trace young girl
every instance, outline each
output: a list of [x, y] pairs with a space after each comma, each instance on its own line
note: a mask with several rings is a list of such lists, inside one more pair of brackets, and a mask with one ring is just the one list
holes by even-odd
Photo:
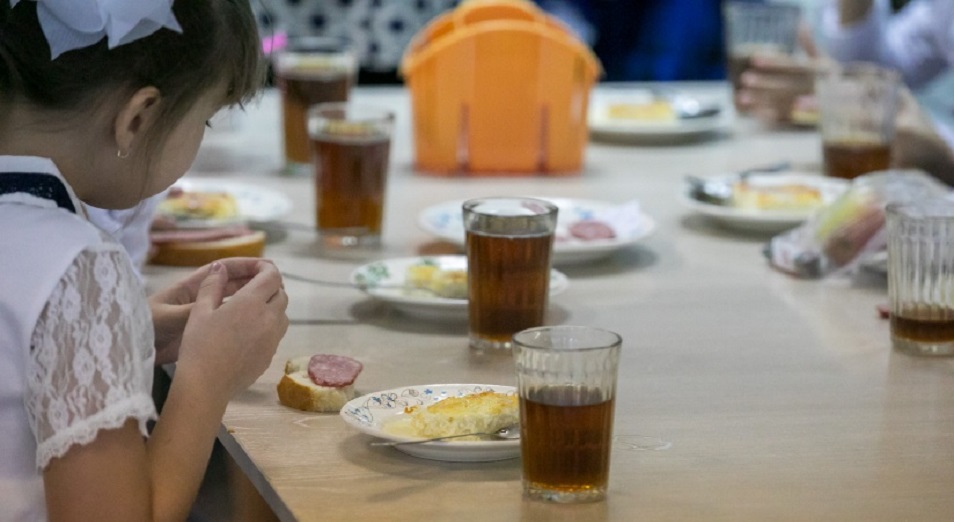
[[[259, 259], [224, 260], [202, 268], [180, 283], [148, 300], [122, 247], [86, 220], [85, 205], [121, 210], [165, 189], [184, 173], [195, 157], [207, 120], [222, 106], [239, 103], [254, 93], [260, 82], [258, 38], [247, 0], [124, 0], [120, 2], [43, 0], [0, 0], [0, 443], [0, 520], [180, 520], [188, 516], [228, 400], [263, 373], [287, 327], [287, 299], [275, 266]], [[145, 424], [156, 415], [150, 395], [153, 363], [178, 360], [177, 371], [160, 419], [147, 440]]]

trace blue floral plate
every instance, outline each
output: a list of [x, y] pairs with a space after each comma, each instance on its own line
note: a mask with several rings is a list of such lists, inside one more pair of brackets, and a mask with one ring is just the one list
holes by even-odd
[[[387, 423], [400, 421], [405, 414], [405, 408], [411, 406], [427, 406], [449, 397], [457, 397], [487, 391], [503, 393], [516, 393], [515, 388], [510, 386], [483, 384], [430, 384], [432, 385], [409, 386], [371, 393], [354, 399], [345, 404], [340, 411], [340, 415], [347, 424], [368, 435], [391, 441], [410, 441], [416, 439], [392, 434], [384, 429]], [[456, 441], [450, 440], [393, 447], [412, 456], [434, 460], [462, 462], [482, 462], [504, 460], [520, 457], [520, 440], [470, 441]]]
[[[431, 293], [411, 288], [405, 285], [407, 269], [413, 265], [428, 264], [434, 265], [443, 270], [458, 269], [466, 270], [467, 264], [466, 256], [459, 255], [400, 258], [373, 262], [359, 267], [352, 272], [350, 282], [359, 287], [370, 297], [384, 302], [408, 315], [427, 320], [450, 321], [467, 321], [467, 299], [442, 298]], [[556, 270], [552, 270], [550, 280], [550, 296], [556, 296], [564, 292], [569, 286], [569, 280], [564, 274]]]

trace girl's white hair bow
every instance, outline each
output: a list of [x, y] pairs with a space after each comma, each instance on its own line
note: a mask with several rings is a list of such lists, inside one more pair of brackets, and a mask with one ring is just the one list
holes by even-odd
[[[38, 20], [51, 49], [51, 60], [65, 52], [93, 45], [105, 37], [111, 49], [150, 35], [162, 27], [179, 32], [183, 31], [172, 13], [172, 0], [36, 0]], [[21, 0], [10, 0], [12, 6], [16, 6]]]

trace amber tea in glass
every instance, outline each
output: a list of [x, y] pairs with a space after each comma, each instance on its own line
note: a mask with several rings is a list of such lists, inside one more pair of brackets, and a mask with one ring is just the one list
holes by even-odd
[[310, 107], [323, 103], [347, 101], [357, 70], [356, 58], [343, 41], [329, 38], [300, 38], [291, 40], [288, 47], [276, 54], [274, 65], [276, 81], [281, 95], [283, 128], [284, 151], [286, 164], [285, 173], [305, 172], [310, 162], [309, 136], [307, 130], [307, 112]]
[[847, 179], [852, 179], [871, 172], [881, 171], [889, 169], [891, 165], [891, 148], [889, 144], [876, 139], [853, 139], [849, 138], [839, 139], [834, 139], [823, 141], [823, 162], [826, 176]]
[[919, 355], [954, 355], [954, 200], [935, 198], [907, 203], [891, 203], [886, 208], [888, 241], [888, 288], [890, 307], [890, 327], [892, 343], [898, 351]]
[[887, 170], [891, 165], [891, 145], [895, 132], [895, 120], [898, 103], [899, 79], [897, 73], [871, 64], [856, 63], [842, 66], [834, 65], [819, 73], [816, 80], [816, 88], [819, 104], [824, 172], [827, 176], [850, 179], [873, 172]]
[[510, 348], [512, 334], [527, 328], [543, 325], [548, 302], [551, 252], [557, 216], [557, 207], [546, 201], [529, 198], [485, 198], [466, 201], [462, 208], [466, 234], [466, 246], [468, 262], [469, 326], [471, 346], [478, 349], [491, 349]]
[[393, 115], [388, 111], [365, 106], [344, 103], [318, 105], [309, 112], [309, 127], [314, 171], [316, 226], [324, 245], [333, 247], [374, 246], [380, 244], [385, 202], [391, 131], [393, 124]]
[[621, 342], [617, 334], [601, 329], [582, 326], [549, 326], [524, 330], [513, 336], [513, 351], [517, 374], [517, 387], [520, 400], [522, 473], [524, 494], [531, 499], [565, 503], [598, 501], [605, 497], [609, 482], [617, 371]]

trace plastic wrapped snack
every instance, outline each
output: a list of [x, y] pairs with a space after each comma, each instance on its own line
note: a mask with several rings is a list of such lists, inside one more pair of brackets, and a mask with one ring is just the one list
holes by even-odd
[[893, 170], [869, 174], [855, 179], [849, 189], [831, 204], [820, 209], [802, 225], [773, 237], [766, 246], [765, 253], [772, 265], [781, 270], [799, 277], [818, 278], [834, 275], [852, 275], [859, 266], [872, 256], [883, 253], [886, 248], [884, 208], [888, 203], [917, 201], [931, 197], [942, 196], [950, 191], [949, 187], [920, 171], [904, 170]]

